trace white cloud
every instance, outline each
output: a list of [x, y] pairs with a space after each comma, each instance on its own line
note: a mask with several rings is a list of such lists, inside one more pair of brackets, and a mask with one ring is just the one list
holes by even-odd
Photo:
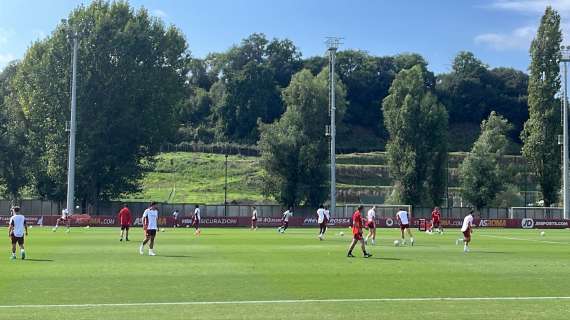
[[502, 51], [514, 49], [528, 49], [533, 38], [536, 32], [536, 27], [532, 26], [524, 26], [516, 29], [509, 33], [487, 33], [478, 35], [473, 39], [476, 44], [488, 46], [498, 51]]
[[167, 18], [168, 16], [168, 14], [162, 10], [158, 9], [156, 9], [151, 12], [152, 14], [152, 15], [162, 18]]
[[9, 53], [6, 54], [0, 53], [0, 71], [3, 70], [6, 65], [10, 62], [16, 59], [14, 55]]
[[494, 0], [488, 7], [492, 9], [496, 9], [500, 10], [511, 11], [522, 13], [539, 14], [543, 13], [547, 6], [551, 6], [555, 9], [561, 13], [570, 13], [570, 0]]
[[13, 31], [8, 29], [0, 28], [0, 48], [4, 47], [4, 46], [8, 43], [9, 37], [10, 39], [14, 32]]

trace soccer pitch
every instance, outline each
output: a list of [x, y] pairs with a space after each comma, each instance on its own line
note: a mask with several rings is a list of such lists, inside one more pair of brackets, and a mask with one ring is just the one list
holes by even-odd
[[368, 248], [373, 258], [364, 259], [359, 249], [355, 249], [356, 258], [345, 258], [350, 238], [348, 229], [329, 229], [327, 239], [319, 242], [316, 229], [290, 229], [282, 235], [271, 229], [260, 230], [205, 228], [198, 238], [191, 229], [169, 229], [156, 235], [156, 257], [138, 255], [138, 248], [142, 235], [141, 229], [131, 229], [131, 243], [119, 242], [119, 228], [75, 228], [68, 234], [61, 229], [55, 234], [48, 228], [31, 228], [26, 244], [28, 260], [9, 261], [9, 239], [5, 238], [5, 257], [0, 260], [0, 319], [332, 319], [363, 318], [386, 319], [416, 319], [430, 317], [441, 319], [568, 319], [570, 312], [570, 230], [548, 230], [543, 238], [537, 230], [480, 229], [474, 232], [471, 252], [464, 255], [461, 245], [454, 244], [460, 232], [452, 228], [443, 235], [429, 235], [415, 231], [416, 243], [414, 247], [393, 247], [399, 231], [395, 229], [378, 229], [379, 243]]

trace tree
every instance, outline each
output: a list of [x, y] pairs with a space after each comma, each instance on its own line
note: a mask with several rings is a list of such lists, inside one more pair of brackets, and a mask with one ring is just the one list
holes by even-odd
[[481, 133], [470, 152], [461, 164], [459, 168], [461, 183], [463, 197], [470, 203], [475, 206], [478, 210], [490, 204], [500, 192], [505, 190], [508, 179], [501, 164], [501, 159], [506, 153], [508, 146], [508, 142], [507, 134], [512, 128], [507, 120], [493, 111], [487, 120], [483, 120], [481, 124]]
[[17, 72], [18, 64], [12, 63], [5, 68], [0, 74], [0, 183], [4, 185], [5, 189], [3, 193], [11, 200], [16, 203], [21, 197], [21, 191], [29, 181], [30, 151], [27, 147], [28, 143], [26, 132], [26, 128], [23, 118], [22, 112], [14, 93], [12, 82]]
[[182, 98], [188, 62], [187, 44], [182, 34], [174, 27], [166, 27], [159, 19], [151, 17], [145, 9], [135, 11], [125, 2], [94, 1], [87, 7], [80, 6], [69, 15], [68, 23], [59, 24], [51, 36], [32, 45], [22, 62], [15, 80], [18, 98], [30, 127], [30, 143], [37, 155], [33, 172], [35, 188], [42, 197], [57, 200], [65, 199], [65, 188], [67, 141], [65, 125], [68, 116], [71, 49], [67, 35], [70, 30], [78, 30], [80, 34], [78, 61], [77, 115], [76, 194], [83, 204], [94, 203], [100, 199], [114, 198], [140, 189], [139, 180], [152, 163], [153, 156], [159, 151], [160, 145], [174, 134], [176, 128], [174, 118], [175, 107]]
[[536, 37], [532, 41], [530, 49], [531, 60], [528, 93], [529, 118], [524, 126], [524, 130], [521, 137], [524, 143], [522, 153], [537, 176], [541, 189], [545, 206], [549, 206], [556, 201], [560, 187], [561, 171], [560, 166], [561, 160], [559, 148], [557, 144], [557, 136], [561, 133], [559, 103], [556, 95], [560, 88], [560, 74], [559, 63], [561, 58], [560, 47], [562, 36], [560, 28], [560, 17], [558, 13], [548, 6], [542, 18]]
[[228, 52], [211, 57], [214, 73], [221, 75], [220, 79], [214, 84], [210, 90], [217, 90], [216, 94], [211, 95], [213, 102], [213, 110], [212, 117], [218, 140], [228, 140], [246, 143], [256, 143], [259, 137], [257, 126], [258, 119], [264, 123], [271, 123], [281, 116], [284, 110], [281, 94], [282, 88], [288, 84], [293, 74], [298, 71], [302, 64], [298, 50], [290, 40], [267, 40], [264, 34], [253, 34], [242, 41], [241, 45], [231, 48]]
[[[319, 75], [313, 76], [310, 71], [305, 69], [294, 75], [289, 86], [283, 91], [283, 98], [288, 109], [279, 120], [272, 124], [261, 124], [261, 136], [259, 144], [262, 156], [261, 164], [264, 170], [264, 182], [266, 194], [274, 196], [280, 203], [290, 206], [295, 206], [303, 202], [308, 205], [315, 206], [320, 204], [327, 198], [328, 158], [328, 144], [324, 134], [328, 119], [328, 69], [323, 70]], [[346, 92], [342, 84], [339, 80], [336, 84], [337, 108], [337, 116], [341, 122], [346, 106], [345, 98]]]
[[395, 181], [395, 192], [392, 201], [416, 205], [436, 205], [441, 202], [443, 194], [447, 148], [447, 113], [444, 107], [433, 93], [433, 75], [427, 70], [423, 64], [418, 64], [410, 69], [405, 69], [399, 72], [390, 88], [389, 94], [383, 101], [384, 122], [389, 134], [387, 149], [390, 172]]

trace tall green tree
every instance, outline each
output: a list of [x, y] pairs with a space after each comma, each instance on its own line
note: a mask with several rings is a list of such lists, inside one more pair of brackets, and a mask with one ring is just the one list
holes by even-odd
[[560, 15], [550, 7], [547, 7], [542, 19], [536, 35], [531, 44], [530, 51], [531, 60], [528, 90], [529, 120], [524, 124], [524, 130], [521, 137], [524, 143], [522, 152], [537, 176], [541, 189], [545, 206], [549, 206], [557, 200], [561, 178], [561, 163], [560, 150], [557, 144], [557, 136], [561, 133], [560, 116], [560, 104], [556, 96], [560, 88], [560, 74], [559, 63], [561, 58], [560, 47], [562, 36], [560, 25]]
[[[310, 71], [305, 69], [294, 75], [289, 86], [283, 91], [283, 98], [288, 109], [279, 120], [272, 124], [261, 124], [261, 138], [259, 144], [262, 156], [261, 164], [264, 170], [264, 182], [266, 194], [273, 196], [282, 204], [290, 206], [295, 206], [301, 203], [313, 206], [317, 206], [327, 198], [328, 183], [328, 144], [325, 134], [325, 126], [329, 123], [328, 102], [328, 69], [324, 70], [316, 76], [312, 75]], [[341, 121], [346, 108], [345, 96], [346, 92], [341, 82], [336, 81], [337, 120]]]
[[30, 176], [29, 171], [31, 157], [26, 132], [26, 127], [21, 108], [15, 96], [15, 91], [12, 83], [17, 71], [18, 66], [15, 62], [5, 68], [0, 74], [0, 185], [4, 185], [3, 195], [16, 203], [21, 197], [21, 190], [28, 184]]
[[281, 116], [284, 111], [284, 106], [281, 97], [281, 90], [288, 85], [292, 75], [300, 69], [302, 64], [298, 50], [290, 40], [282, 40], [274, 39], [270, 41], [262, 34], [252, 34], [239, 45], [232, 48], [225, 53], [213, 55], [210, 59], [214, 73], [221, 75], [218, 81], [210, 88], [213, 106], [212, 111], [212, 119], [218, 140], [227, 140], [245, 143], [256, 143], [259, 138], [257, 124], [258, 120], [264, 123], [271, 123]]
[[437, 205], [442, 201], [445, 179], [445, 169], [447, 149], [447, 113], [444, 107], [433, 93], [433, 74], [427, 70], [423, 64], [418, 64], [411, 68], [400, 71], [393, 82], [388, 95], [383, 101], [384, 122], [389, 134], [387, 148], [390, 172], [395, 181], [395, 192], [391, 201], [415, 205]]
[[93, 1], [88, 7], [80, 6], [71, 13], [67, 23], [60, 23], [51, 36], [32, 45], [22, 62], [15, 80], [18, 98], [28, 122], [30, 131], [30, 143], [37, 155], [37, 163], [34, 167], [33, 173], [36, 190], [43, 197], [56, 200], [63, 200], [65, 196], [65, 176], [67, 164], [66, 158], [68, 138], [64, 127], [69, 114], [69, 95], [71, 48], [68, 38], [69, 30], [77, 30], [80, 34], [78, 61], [77, 116], [76, 195], [84, 204], [93, 203], [100, 199], [116, 198], [123, 194], [140, 190], [139, 180], [152, 163], [152, 158], [159, 150], [160, 145], [175, 133], [174, 115], [175, 107], [183, 97], [189, 55], [184, 37], [176, 27], [166, 27], [159, 19], [151, 17], [145, 9], [134, 10], [127, 2]]
[[462, 192], [464, 198], [478, 209], [485, 207], [493, 201], [499, 192], [503, 191], [507, 184], [508, 178], [504, 169], [500, 162], [507, 150], [509, 142], [507, 136], [512, 127], [507, 120], [493, 111], [487, 120], [483, 120], [481, 124], [481, 133], [470, 152], [461, 164], [459, 168]]

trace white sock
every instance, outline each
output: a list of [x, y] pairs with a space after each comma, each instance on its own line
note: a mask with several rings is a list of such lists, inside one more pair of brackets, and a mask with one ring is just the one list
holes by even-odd
[[413, 237], [410, 239], [412, 243], [414, 242], [414, 238]]
[[464, 252], [467, 252], [468, 250], [468, 248], [466, 244], [464, 246]]

